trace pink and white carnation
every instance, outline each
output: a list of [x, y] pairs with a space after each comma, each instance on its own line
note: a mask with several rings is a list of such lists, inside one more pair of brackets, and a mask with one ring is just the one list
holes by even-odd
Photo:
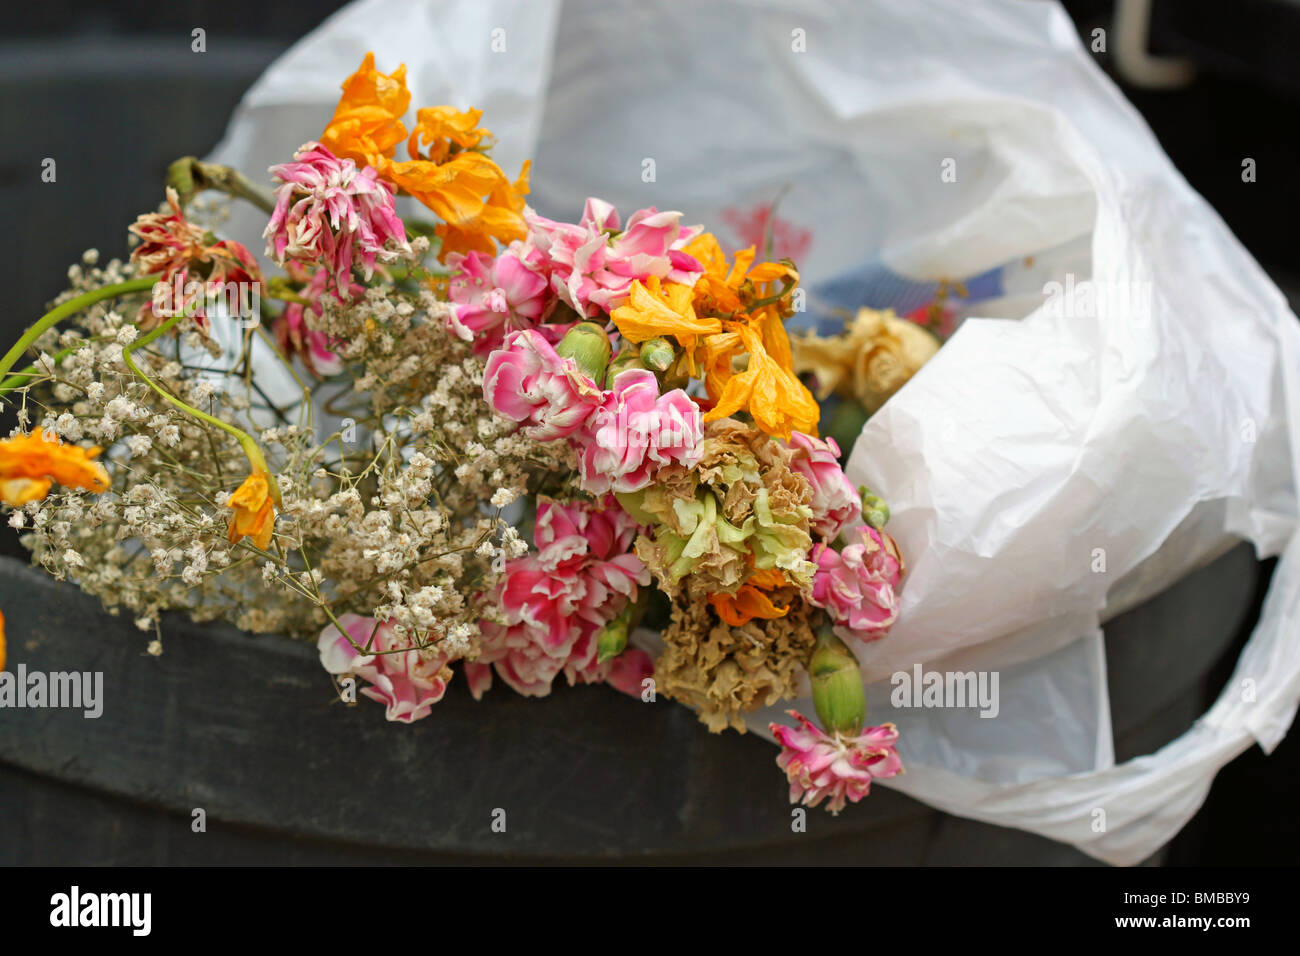
[[860, 496], [838, 463], [841, 451], [834, 438], [822, 439], [794, 431], [788, 443], [795, 452], [789, 467], [804, 476], [812, 487], [813, 495], [810, 505], [813, 511], [811, 531], [828, 542], [834, 541], [843, 529], [860, 519], [862, 505]]
[[583, 427], [602, 402], [605, 392], [569, 358], [561, 357], [543, 334], [533, 328], [509, 333], [501, 348], [491, 353], [485, 367], [483, 388], [485, 400], [498, 413], [516, 422], [525, 423], [524, 434], [536, 441], [550, 441], [570, 436]]
[[666, 280], [692, 285], [704, 270], [699, 262], [680, 248], [700, 231], [698, 227], [681, 227], [679, 212], [660, 212], [652, 207], [635, 212], [623, 230], [615, 207], [597, 198], [588, 198], [581, 221], [576, 224], [555, 222], [525, 210], [529, 231], [524, 248], [538, 252], [554, 293], [582, 316], [598, 316], [625, 303], [633, 281], [654, 275]]
[[283, 265], [290, 260], [313, 266], [322, 265], [340, 282], [349, 282], [354, 261], [358, 261], [367, 280], [372, 276], [376, 260], [391, 261], [401, 252], [410, 252], [403, 223], [395, 211], [395, 186], [380, 179], [374, 167], [358, 168], [352, 159], [340, 159], [320, 143], [308, 142], [295, 153], [294, 161], [273, 166], [269, 170], [281, 184], [276, 193], [276, 203], [266, 228], [267, 254]]
[[791, 709], [788, 713], [799, 723], [798, 728], [772, 722], [769, 727], [782, 749], [777, 758], [778, 766], [786, 773], [790, 786], [790, 802], [815, 808], [827, 799], [830, 813], [838, 814], [849, 801], [855, 803], [867, 796], [873, 779], [886, 779], [904, 772], [896, 746], [899, 734], [893, 724], [865, 728], [857, 735], [827, 734], [798, 712]]
[[[536, 327], [553, 308], [557, 300], [544, 275], [526, 265], [522, 257], [527, 255], [520, 243], [495, 258], [478, 251], [448, 256], [447, 263], [454, 273], [449, 285], [449, 299], [455, 308], [448, 322], [452, 332], [464, 341], [473, 341], [473, 352], [482, 358], [501, 346], [508, 332]], [[540, 260], [542, 256], [534, 250], [532, 258]]]
[[618, 668], [597, 661], [597, 635], [603, 625], [612, 619], [650, 583], [650, 572], [630, 549], [638, 528], [635, 523], [612, 499], [596, 504], [563, 505], [546, 499], [540, 503], [533, 537], [539, 552], [509, 561], [498, 596], [505, 623], [481, 622], [482, 650], [470, 680], [479, 695], [490, 682], [480, 667], [491, 663], [497, 674], [518, 693], [528, 696], [546, 696], [556, 676], [563, 672], [571, 684], [604, 680], [612, 673], [623, 683], [628, 662]]
[[[442, 699], [451, 676], [450, 659], [431, 650], [416, 650], [408, 639], [399, 637], [390, 624], [353, 614], [345, 614], [338, 619], [346, 631], [346, 635], [332, 624], [323, 630], [318, 640], [318, 650], [321, 662], [328, 673], [339, 676], [348, 675], [363, 678], [370, 685], [361, 689], [362, 694], [385, 705], [387, 720], [410, 723], [427, 716], [435, 703]], [[356, 646], [373, 649], [374, 654], [361, 653]]]
[[[337, 345], [326, 332], [308, 326], [307, 311], [319, 319], [323, 314], [322, 296], [330, 295], [340, 302], [345, 301], [343, 289], [338, 287], [328, 288], [330, 275], [323, 269], [318, 269], [299, 293], [300, 298], [307, 300], [309, 305], [295, 302], [287, 304], [281, 314], [274, 322], [273, 330], [281, 350], [287, 355], [297, 355], [314, 374], [323, 377], [339, 374], [343, 368], [342, 359], [334, 350]], [[364, 293], [364, 287], [351, 281], [346, 288], [347, 299], [356, 299]]]
[[580, 486], [593, 494], [639, 491], [650, 484], [657, 468], [670, 462], [692, 467], [699, 461], [703, 426], [698, 405], [680, 388], [661, 395], [655, 374], [645, 369], [629, 369], [618, 374], [603, 403], [590, 419], [580, 436]]
[[905, 570], [903, 560], [895, 542], [888, 534], [868, 526], [857, 528], [858, 540], [839, 551], [823, 543], [814, 547], [811, 557], [817, 567], [812, 584], [811, 603], [828, 611], [837, 635], [845, 639], [852, 638], [868, 643], [884, 636], [899, 616], [896, 589]]

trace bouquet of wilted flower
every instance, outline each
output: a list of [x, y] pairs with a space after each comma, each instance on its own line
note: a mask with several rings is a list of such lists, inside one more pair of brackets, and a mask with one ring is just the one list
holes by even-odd
[[[98, 267], [94, 253], [69, 273], [73, 285], [0, 361], [0, 394], [18, 409], [20, 427], [0, 444], [0, 496], [38, 563], [133, 616], [161, 654], [160, 613], [169, 610], [317, 640], [325, 670], [407, 722], [428, 716], [458, 671], [477, 698], [497, 679], [522, 695], [545, 696], [562, 673], [569, 684], [605, 682], [635, 695], [652, 688], [695, 709], [712, 730], [746, 729], [746, 714], [797, 695], [806, 674], [821, 727], [792, 711], [798, 726], [773, 725], [793, 798], [837, 810], [867, 794], [871, 779], [901, 773], [893, 725], [865, 728], [865, 697], [853, 646], [883, 638], [894, 621], [903, 560], [884, 528], [886, 505], [845, 478], [835, 441], [816, 438], [820, 407], [797, 376], [784, 322], [803, 302], [794, 262], [759, 262], [752, 248], [727, 257], [714, 236], [651, 207], [622, 220], [612, 205], [589, 199], [579, 223], [552, 222], [527, 209], [528, 166], [513, 183], [488, 155], [491, 138], [477, 111], [420, 108], [408, 133], [404, 69], [385, 76], [367, 55], [321, 137], [273, 169], [273, 195], [234, 170], [185, 158], [171, 167], [165, 206], [137, 220], [131, 261]], [[247, 248], [213, 233], [230, 198], [257, 203], [267, 212], [267, 253], [286, 273], [267, 278]], [[639, 626], [663, 631], [657, 660], [628, 643]], [[398, 217], [397, 196], [412, 196], [437, 218]], [[293, 401], [273, 397], [269, 374], [298, 383]]]

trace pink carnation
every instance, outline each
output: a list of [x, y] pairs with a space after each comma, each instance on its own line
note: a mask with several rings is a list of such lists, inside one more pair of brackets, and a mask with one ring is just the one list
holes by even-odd
[[395, 209], [395, 188], [369, 166], [359, 170], [352, 159], [340, 159], [319, 143], [308, 142], [295, 153], [294, 161], [270, 167], [270, 171], [282, 185], [277, 189], [276, 204], [263, 236], [268, 240], [267, 253], [283, 266], [287, 259], [313, 266], [323, 266], [341, 282], [349, 281], [354, 258], [359, 258], [365, 277], [370, 279], [377, 258], [387, 261], [394, 259], [398, 250], [410, 252], [403, 224]]
[[486, 401], [498, 413], [517, 422], [527, 423], [523, 433], [537, 441], [549, 441], [570, 436], [582, 428], [602, 402], [604, 392], [579, 369], [572, 359], [561, 357], [542, 333], [529, 329], [509, 333], [501, 349], [492, 352], [486, 363], [483, 388]]
[[581, 436], [580, 485], [590, 493], [635, 492], [650, 484], [658, 467], [672, 462], [691, 467], [699, 460], [702, 423], [698, 406], [679, 388], [660, 396], [655, 374], [643, 369], [629, 369], [618, 374], [602, 405], [591, 418]]
[[[482, 622], [483, 648], [476, 665], [492, 664], [498, 676], [519, 693], [530, 696], [547, 696], [555, 679], [562, 671], [571, 684], [603, 680], [612, 672], [621, 683], [626, 674], [597, 661], [596, 637], [601, 627], [619, 613], [650, 581], [649, 571], [630, 549], [637, 530], [634, 521], [611, 499], [596, 505], [563, 505], [545, 499], [540, 503], [533, 537], [539, 552], [508, 562], [498, 598], [506, 623]], [[476, 669], [470, 685], [481, 693], [489, 681]]]
[[582, 316], [596, 316], [624, 304], [633, 281], [654, 275], [669, 281], [693, 284], [704, 270], [699, 262], [680, 248], [699, 231], [696, 227], [681, 228], [679, 212], [660, 212], [652, 207], [633, 213], [625, 229], [619, 231], [620, 219], [614, 206], [599, 199], [588, 198], [581, 221], [575, 225], [546, 219], [526, 210], [524, 215], [530, 229], [524, 248], [538, 252], [555, 294]]
[[472, 252], [467, 255], [455, 254], [448, 257], [448, 266], [454, 271], [449, 286], [449, 298], [455, 308], [450, 324], [454, 334], [466, 341], [472, 341], [475, 354], [483, 357], [501, 346], [507, 332], [535, 327], [554, 306], [556, 301], [545, 276], [529, 268], [519, 256], [526, 254], [520, 249], [511, 249], [495, 259], [481, 252]]
[[[288, 303], [275, 322], [273, 328], [280, 348], [287, 355], [297, 355], [314, 374], [324, 377], [335, 375], [342, 371], [343, 362], [334, 350], [339, 343], [333, 342], [326, 332], [308, 327], [306, 315], [308, 309], [317, 319], [323, 315], [322, 296], [329, 294], [341, 302], [345, 300], [339, 288], [327, 289], [329, 275], [325, 269], [318, 269], [300, 292], [300, 297], [308, 300], [310, 304]], [[347, 298], [354, 299], [364, 293], [363, 287], [351, 281], [347, 289]]]
[[[427, 716], [433, 705], [443, 698], [450, 675], [449, 658], [429, 650], [415, 650], [406, 639], [399, 638], [391, 625], [353, 614], [345, 614], [338, 619], [347, 631], [346, 637], [333, 623], [323, 630], [317, 642], [320, 660], [327, 672], [336, 675], [355, 675], [370, 683], [360, 691], [363, 695], [386, 705], [387, 720], [409, 723]], [[361, 654], [353, 644], [374, 649], [375, 654]]]
[[889, 535], [868, 526], [857, 528], [861, 541], [850, 544], [839, 552], [824, 543], [813, 548], [812, 559], [818, 568], [814, 575], [811, 602], [828, 611], [838, 636], [869, 642], [884, 636], [897, 618], [898, 612], [895, 590], [904, 571], [904, 564], [896, 544]]
[[814, 514], [811, 524], [812, 531], [829, 542], [834, 541], [843, 528], [857, 521], [861, 513], [861, 498], [838, 463], [840, 448], [833, 438], [820, 439], [797, 431], [792, 433], [789, 444], [796, 452], [789, 466], [808, 480], [813, 490], [811, 505]]
[[868, 795], [871, 781], [876, 778], [889, 778], [904, 772], [896, 746], [899, 734], [893, 724], [866, 728], [856, 736], [828, 735], [796, 711], [790, 709], [789, 714], [799, 723], [798, 728], [772, 722], [770, 729], [782, 747], [777, 759], [778, 766], [785, 771], [790, 784], [790, 802], [815, 807], [829, 797], [828, 810], [837, 815], [849, 801], [855, 803]]

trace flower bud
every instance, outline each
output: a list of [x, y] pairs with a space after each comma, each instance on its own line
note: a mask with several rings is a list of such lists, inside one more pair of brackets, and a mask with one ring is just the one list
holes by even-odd
[[831, 733], [838, 732], [848, 736], [856, 736], [865, 724], [866, 710], [865, 694], [857, 660], [844, 642], [834, 635], [829, 626], [823, 626], [817, 637], [817, 643], [808, 665], [815, 708], [824, 730]]
[[884, 500], [870, 491], [864, 486], [860, 486], [859, 491], [862, 502], [862, 511], [863, 519], [869, 526], [881, 531], [890, 518], [890, 509]]
[[676, 356], [675, 348], [663, 337], [657, 337], [648, 340], [640, 346], [640, 358], [644, 365], [649, 369], [658, 373], [666, 371], [672, 364]]
[[630, 620], [631, 604], [624, 611], [603, 626], [597, 634], [597, 644], [598, 662], [602, 663], [616, 657], [623, 652], [627, 645]]
[[611, 356], [611, 348], [608, 335], [602, 327], [593, 322], [582, 322], [570, 329], [555, 348], [556, 353], [562, 357], [572, 359], [581, 371], [595, 382], [602, 382]]
[[630, 369], [644, 369], [638, 348], [625, 347], [612, 359], [607, 370], [604, 384], [606, 388], [612, 388], [614, 380], [620, 372]]

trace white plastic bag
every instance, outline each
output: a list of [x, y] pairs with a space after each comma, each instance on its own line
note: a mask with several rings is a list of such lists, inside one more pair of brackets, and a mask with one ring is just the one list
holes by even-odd
[[[1300, 550], [1296, 475], [1300, 475], [1300, 330], [1278, 290], [1171, 165], [1144, 124], [1080, 45], [1068, 17], [1052, 3], [947, 1], [821, 3], [465, 0], [363, 0], [338, 13], [279, 60], [246, 96], [214, 158], [257, 174], [324, 128], [344, 78], [371, 49], [386, 72], [406, 62], [413, 105], [481, 106], [507, 174], [533, 156], [533, 204], [542, 214], [574, 220], [589, 194], [632, 208], [677, 208], [726, 237], [788, 186], [781, 208], [813, 299], [923, 301], [938, 279], [967, 279], [984, 289], [959, 333], [869, 423], [853, 451], [848, 473], [890, 502], [892, 531], [909, 562], [899, 625], [862, 656], [874, 719], [899, 724], [908, 773], [887, 783], [954, 814], [1045, 834], [1112, 863], [1137, 863], [1169, 839], [1200, 806], [1218, 768], [1256, 741], [1270, 751], [1288, 730], [1300, 695]], [[1152, 755], [1114, 766], [1101, 623], [1167, 585], [1244, 537], [1264, 556], [1282, 553], [1262, 618], [1219, 702], [1187, 734]], [[889, 675], [927, 669], [998, 671], [998, 717], [983, 720], [976, 710], [891, 709]], [[241, 211], [232, 226], [254, 248], [263, 222]]]

